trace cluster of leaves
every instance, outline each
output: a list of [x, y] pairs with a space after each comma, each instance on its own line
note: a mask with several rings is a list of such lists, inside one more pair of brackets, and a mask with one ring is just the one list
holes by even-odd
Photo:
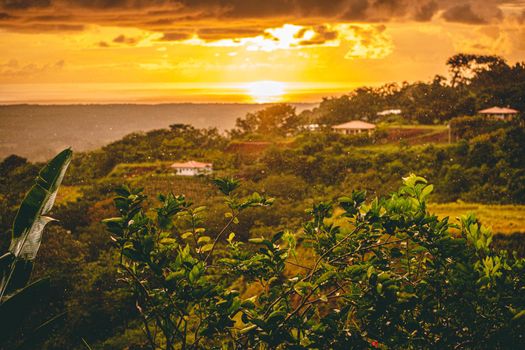
[[454, 138], [459, 139], [471, 139], [475, 137], [480, 135], [489, 133], [502, 128], [508, 127], [508, 122], [500, 120], [493, 119], [489, 119], [485, 117], [475, 116], [465, 116], [452, 119], [450, 123], [450, 127], [452, 131]]
[[52, 208], [59, 188], [72, 157], [71, 149], [66, 149], [56, 156], [40, 170], [34, 184], [26, 195], [19, 207], [13, 223], [11, 242], [8, 250], [0, 255], [0, 330], [0, 342], [7, 348], [31, 348], [37, 346], [45, 335], [64, 314], [60, 314], [51, 318], [38, 326], [27, 324], [32, 311], [37, 308], [49, 289], [50, 282], [49, 278], [42, 278], [29, 284], [34, 261], [39, 250], [42, 239], [44, 226], [55, 219], [46, 216]]
[[[136, 306], [142, 317], [145, 335], [151, 347], [171, 349], [238, 348], [301, 349], [425, 348], [506, 348], [525, 344], [525, 300], [523, 296], [525, 260], [490, 248], [492, 234], [471, 215], [463, 217], [458, 225], [429, 214], [426, 208], [426, 199], [433, 189], [423, 178], [412, 175], [405, 179], [402, 187], [389, 197], [367, 201], [365, 192], [358, 191], [332, 202], [321, 202], [314, 205], [300, 233], [278, 232], [267, 237], [252, 238], [247, 242], [238, 241], [230, 228], [238, 222], [238, 214], [248, 207], [270, 205], [272, 201], [256, 193], [242, 198], [237, 195], [238, 182], [231, 179], [218, 179], [214, 182], [225, 197], [228, 208], [224, 229], [216, 233], [206, 232], [202, 224], [203, 207], [195, 207], [182, 196], [160, 196], [161, 206], [147, 213], [141, 206], [145, 199], [140, 190], [121, 187], [115, 200], [120, 216], [106, 220], [106, 225], [120, 251], [119, 264], [123, 278], [136, 295]], [[313, 257], [308, 265], [297, 261], [298, 246]], [[243, 292], [235, 287], [240, 282], [252, 287]]]
[[217, 268], [214, 264], [214, 252], [219, 241], [231, 225], [238, 223], [238, 215], [247, 208], [270, 205], [272, 200], [255, 193], [246, 197], [240, 197], [234, 194], [240, 182], [232, 179], [216, 179], [215, 184], [226, 197], [226, 203], [229, 209], [224, 215], [228, 223], [212, 238], [202, 225], [204, 207], [194, 207], [182, 196], [159, 196], [161, 206], [153, 211], [151, 218], [143, 209], [141, 205], [145, 199], [140, 190], [123, 187], [116, 190], [119, 196], [115, 198], [115, 204], [121, 216], [105, 220], [106, 225], [120, 251], [119, 266], [124, 274], [124, 278], [134, 290], [137, 296], [137, 309], [142, 317], [148, 341], [152, 347], [172, 349], [178, 346], [193, 348], [203, 348], [202, 342], [213, 342], [214, 337], [226, 335], [233, 324], [232, 317], [238, 312], [240, 305], [239, 293], [234, 290], [227, 290], [225, 282], [231, 278], [223, 279], [215, 272]]

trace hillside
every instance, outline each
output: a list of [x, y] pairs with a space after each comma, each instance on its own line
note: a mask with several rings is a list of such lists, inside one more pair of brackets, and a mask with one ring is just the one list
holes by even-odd
[[[236, 119], [261, 108], [261, 105], [253, 104], [172, 104], [150, 105], [122, 104], [118, 105], [0, 105], [0, 159], [12, 154], [16, 154], [34, 161], [45, 161], [64, 147], [71, 147], [77, 151], [85, 151], [99, 148], [124, 136], [133, 132], [142, 132], [167, 127], [172, 124], [190, 124], [198, 128], [217, 128], [221, 131], [233, 128]], [[310, 108], [313, 104], [295, 104], [298, 110]]]

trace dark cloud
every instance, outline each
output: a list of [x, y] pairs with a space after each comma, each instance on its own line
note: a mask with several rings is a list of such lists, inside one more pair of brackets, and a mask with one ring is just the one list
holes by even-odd
[[[299, 45], [304, 46], [316, 45], [320, 45], [325, 43], [329, 41], [332, 41], [338, 38], [339, 34], [336, 30], [332, 30], [325, 26], [318, 26], [314, 28], [305, 28], [300, 31], [296, 34], [296, 38], [300, 39], [304, 39], [299, 42]], [[312, 38], [305, 39], [305, 35], [311, 30], [314, 34]]]
[[0, 21], [5, 20], [14, 19], [15, 17], [5, 12], [0, 12]]
[[252, 27], [254, 28], [238, 27], [213, 27], [211, 28], [203, 28], [198, 30], [197, 33], [198, 37], [204, 40], [209, 41], [214, 41], [229, 37], [241, 38], [246, 37], [252, 37], [264, 34], [264, 28]]
[[165, 32], [167, 33], [163, 33], [163, 36], [158, 40], [161, 41], [180, 41], [185, 40], [191, 37], [191, 35], [190, 33], [182, 32]]
[[113, 43], [124, 44], [129, 45], [133, 45], [137, 44], [140, 40], [140, 38], [128, 37], [122, 34], [113, 39]]
[[469, 24], [483, 24], [487, 22], [486, 20], [479, 15], [473, 11], [471, 4], [462, 4], [451, 7], [445, 11], [442, 15], [444, 19], [450, 22], [453, 22]]
[[[510, 2], [517, 6], [519, 0], [486, 0], [475, 2], [471, 0], [280, 0], [0, 0], [0, 28], [13, 31], [36, 32], [36, 28], [41, 31], [62, 31], [81, 30], [87, 25], [133, 27], [163, 33], [186, 33], [188, 28], [203, 35], [208, 40], [237, 36], [241, 37], [271, 26], [277, 27], [287, 23], [292, 23], [310, 26], [321, 23], [348, 22], [429, 21], [439, 12], [446, 21], [473, 24], [483, 24], [502, 17], [499, 5]], [[239, 28], [244, 27], [245, 35]]]
[[416, 11], [414, 18], [416, 21], [420, 21], [424, 22], [426, 21], [430, 21], [437, 12], [439, 10], [439, 6], [437, 2], [433, 1], [430, 1], [430, 2], [422, 4]]
[[52, 2], [52, 0], [0, 0], [0, 6], [5, 9], [13, 9], [17, 10], [19, 9], [40, 8], [47, 7], [51, 6]]
[[339, 18], [347, 20], [361, 20], [366, 17], [366, 12], [369, 6], [368, 0], [355, 0], [348, 2], [347, 7], [343, 15]]

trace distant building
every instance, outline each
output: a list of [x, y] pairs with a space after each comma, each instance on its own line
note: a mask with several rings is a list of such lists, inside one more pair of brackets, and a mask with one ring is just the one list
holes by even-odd
[[353, 120], [355, 121], [351, 121], [338, 125], [332, 126], [332, 128], [335, 132], [347, 135], [352, 135], [364, 133], [368, 133], [370, 136], [376, 127], [376, 125], [362, 121], [358, 120]]
[[317, 131], [320, 127], [320, 125], [318, 124], [306, 124], [308, 125], [304, 125], [300, 128], [303, 130], [312, 131]]
[[478, 111], [478, 114], [489, 118], [509, 121], [513, 119], [513, 118], [520, 112], [516, 110], [511, 108], [499, 107], [496, 106]]
[[188, 176], [192, 176], [209, 174], [213, 171], [213, 167], [212, 163], [205, 163], [194, 161], [187, 161], [189, 162], [179, 163], [177, 162], [172, 164], [170, 167], [175, 170], [175, 175]]
[[395, 115], [399, 115], [403, 112], [402, 111], [401, 109], [387, 109], [389, 110], [384, 110], [377, 113], [377, 116], [386, 116]]

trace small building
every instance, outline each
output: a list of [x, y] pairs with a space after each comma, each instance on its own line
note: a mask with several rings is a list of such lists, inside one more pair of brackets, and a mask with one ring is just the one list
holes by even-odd
[[354, 120], [338, 125], [332, 126], [333, 130], [338, 133], [348, 135], [354, 135], [364, 133], [371, 135], [375, 129], [376, 125], [362, 121], [358, 120]]
[[383, 117], [388, 116], [395, 115], [399, 115], [403, 112], [402, 111], [401, 109], [387, 109], [389, 110], [385, 110], [378, 112], [377, 111], [377, 116]]
[[312, 124], [308, 124], [301, 126], [301, 130], [310, 131], [315, 131], [319, 130], [320, 126], [319, 124], [314, 123]]
[[520, 112], [516, 110], [511, 108], [499, 107], [496, 106], [478, 111], [478, 114], [489, 118], [494, 119], [509, 121], [513, 119], [513, 118]]
[[178, 162], [174, 163], [169, 167], [175, 170], [175, 175], [188, 176], [193, 176], [209, 174], [213, 171], [213, 167], [212, 163], [204, 163], [196, 161], [189, 161], [181, 163]]

